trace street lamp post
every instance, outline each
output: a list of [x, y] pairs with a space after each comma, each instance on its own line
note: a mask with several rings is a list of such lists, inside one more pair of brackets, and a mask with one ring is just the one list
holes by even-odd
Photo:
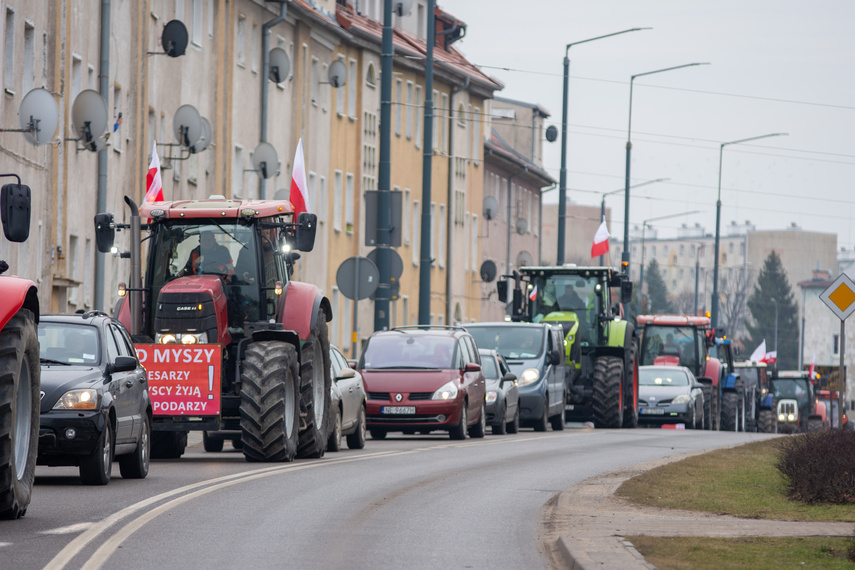
[[622, 260], [622, 264], [628, 275], [629, 271], [629, 260], [630, 262], [629, 247], [630, 195], [630, 161], [632, 144], [631, 141], [631, 123], [632, 97], [633, 85], [635, 78], [639, 77], [678, 69], [692, 66], [705, 65], [709, 63], [690, 63], [681, 65], [638, 74], [631, 76], [630, 87], [628, 130], [626, 149], [625, 186], [625, 212], [624, 216], [625, 220]]
[[644, 267], [645, 245], [645, 235], [646, 227], [650, 227], [650, 222], [698, 213], [701, 211], [695, 210], [648, 219], [643, 221], [642, 226], [641, 262], [638, 289], [638, 306], [636, 314], [637, 315], [641, 314], [643, 294], [643, 277]]
[[716, 209], [716, 227], [714, 247], [714, 264], [713, 287], [713, 293], [711, 301], [711, 318], [713, 328], [717, 328], [719, 324], [719, 260], [720, 238], [721, 198], [721, 190], [722, 168], [723, 150], [725, 146], [778, 136], [787, 136], [788, 133], [772, 133], [763, 135], [721, 143], [720, 148], [720, 155]]
[[[616, 190], [608, 192], [602, 194], [601, 207], [601, 215], [600, 219], [603, 220], [605, 217], [605, 200], [606, 196], [607, 196], [621, 192], [625, 192], [625, 188], [621, 188]], [[669, 181], [671, 178], [660, 178], [644, 182], [633, 185], [631, 188], [636, 188], [658, 182]], [[600, 266], [604, 266], [604, 256], [600, 256]], [[624, 224], [628, 223], [625, 219]]]
[[558, 265], [564, 265], [565, 245], [566, 201], [566, 186], [567, 180], [566, 161], [567, 139], [568, 105], [569, 73], [569, 50], [572, 46], [605, 38], [630, 32], [644, 30], [653, 28], [633, 28], [572, 43], [566, 45], [563, 63], [563, 96], [562, 119], [561, 164], [560, 168], [559, 187], [560, 191], [559, 198], [557, 260]]

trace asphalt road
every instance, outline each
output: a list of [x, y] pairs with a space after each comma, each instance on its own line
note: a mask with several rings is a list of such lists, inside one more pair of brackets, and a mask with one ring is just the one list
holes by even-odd
[[[383, 441], [369, 440], [364, 450], [328, 453], [325, 458], [282, 464], [246, 463], [240, 451], [206, 454], [198, 442], [178, 461], [154, 461], [146, 480], [122, 480], [114, 463], [113, 479], [107, 487], [81, 487], [76, 468], [38, 468], [33, 500], [24, 519], [0, 522], [0, 567], [21, 569], [53, 568], [184, 568], [531, 568], [548, 566], [538, 541], [542, 507], [555, 494], [595, 474], [676, 453], [737, 444], [766, 437], [762, 435], [653, 429], [613, 430], [570, 428], [562, 432], [535, 433], [524, 429], [519, 434], [453, 442], [444, 436], [391, 436]], [[191, 444], [200, 438], [191, 433]]]

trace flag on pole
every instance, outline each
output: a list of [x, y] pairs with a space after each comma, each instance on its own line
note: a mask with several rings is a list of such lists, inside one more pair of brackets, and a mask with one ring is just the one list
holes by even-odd
[[610, 236], [607, 227], [605, 217], [603, 217], [602, 222], [598, 228], [594, 237], [591, 253], [592, 258], [603, 255], [609, 251], [609, 245], [608, 240]]
[[302, 143], [302, 139], [300, 139], [297, 146], [292, 171], [292, 178], [289, 197], [294, 209], [294, 214], [295, 220], [300, 212], [307, 212], [310, 208], [306, 178], [305, 166]]
[[164, 201], [162, 181], [161, 176], [159, 159], [156, 148], [156, 140], [153, 146], [152, 157], [146, 178], [146, 193], [144, 201], [149, 202], [155, 202]]
[[810, 364], [809, 373], [809, 378], [810, 380], [814, 380], [815, 378], [814, 374], [815, 370], [815, 353], [814, 353]]
[[749, 360], [756, 362], [762, 362], [765, 357], [766, 353], [766, 344], [764, 339], [754, 352], [750, 356]]
[[765, 362], [767, 364], [772, 364], [776, 363], [777, 357], [777, 353], [776, 351], [772, 351], [765, 354], [765, 355], [761, 361], [761, 362]]
[[537, 296], [537, 285], [535, 285], [533, 289], [531, 291], [529, 295], [529, 299], [534, 302]]

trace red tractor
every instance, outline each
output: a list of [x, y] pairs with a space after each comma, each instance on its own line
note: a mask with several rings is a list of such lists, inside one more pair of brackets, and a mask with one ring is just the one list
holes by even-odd
[[[333, 317], [329, 301], [316, 286], [289, 280], [298, 252], [312, 250], [316, 231], [316, 215], [302, 212], [296, 219], [289, 201], [239, 201], [213, 195], [206, 201], [145, 202], [139, 210], [131, 198], [124, 198], [131, 209], [131, 224], [114, 224], [112, 214], [97, 214], [95, 221], [99, 251], [111, 251], [115, 229], [130, 229], [130, 252], [119, 254], [131, 258], [131, 287], [119, 286], [131, 294], [121, 298], [115, 313], [132, 334], [141, 361], [147, 369], [154, 412], [151, 456], [176, 458], [183, 454], [189, 430], [202, 430], [205, 451], [220, 452], [226, 439], [242, 450], [247, 461], [290, 461], [296, 457], [321, 457], [328, 438], [330, 410], [330, 366], [328, 324]], [[141, 229], [148, 230], [145, 272], [141, 272]]]
[[[0, 519], [16, 519], [24, 515], [30, 502], [36, 464], [40, 418], [40, 370], [37, 325], [39, 317], [39, 303], [36, 286], [32, 281], [12, 276], [1, 276], [0, 281], [0, 375]], [[17, 175], [2, 175], [18, 178], [18, 184], [5, 184], [0, 192], [0, 210], [5, 238], [13, 242], [23, 242], [28, 238], [30, 214], [30, 188], [20, 183]], [[0, 275], [10, 268], [5, 261], [0, 261]]]
[[[724, 362], [715, 355], [722, 350], [728, 356], [730, 345], [724, 346], [723, 341], [716, 339], [709, 318], [697, 316], [673, 315], [639, 315], [636, 320], [642, 332], [641, 351], [638, 365], [668, 364], [688, 367], [705, 387], [704, 394], [704, 425], [709, 429], [737, 429], [736, 406], [727, 405], [731, 399], [736, 403], [736, 396], [725, 396], [727, 379], [732, 371], [732, 362], [726, 357]], [[732, 419], [735, 424], [732, 428], [722, 425], [722, 418], [724, 413], [724, 423], [728, 424], [731, 407], [734, 415]], [[737, 390], [739, 386], [734, 385], [732, 390]]]

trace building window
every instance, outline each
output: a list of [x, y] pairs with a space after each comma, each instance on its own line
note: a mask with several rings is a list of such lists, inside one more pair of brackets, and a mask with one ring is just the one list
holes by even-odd
[[436, 242], [437, 234], [436, 230], [437, 226], [435, 222], [436, 218], [437, 205], [435, 201], [430, 204], [430, 218], [431, 222], [430, 233], [430, 252], [431, 266], [435, 265], [436, 261]]
[[422, 128], [424, 115], [424, 111], [422, 97], [422, 87], [419, 85], [415, 85], [414, 107], [415, 119], [415, 132], [414, 139], [416, 148], [421, 148], [422, 144]]
[[[348, 116], [354, 119], [357, 117], [357, 96], [356, 81], [348, 81]], [[349, 77], [353, 78], [357, 78], [357, 63], [355, 59], [351, 59], [349, 63]]]
[[334, 174], [334, 213], [333, 226], [335, 231], [340, 232], [342, 228], [342, 215], [343, 211], [342, 207], [343, 199], [342, 176], [342, 171], [336, 170]]
[[345, 228], [348, 233], [353, 233], [354, 227], [354, 175], [351, 173], [347, 173], [346, 178], [345, 199], [346, 197], [345, 210]]
[[412, 211], [412, 261], [414, 266], [418, 266], [420, 257], [420, 204], [418, 200], [413, 200]]
[[318, 58], [313, 57], [311, 61], [310, 78], [310, 93], [311, 103], [315, 106], [317, 106], [319, 102], [320, 80], [319, 73], [319, 62]]
[[[336, 98], [336, 113], [340, 116], [344, 116], [345, 112], [345, 98], [347, 90], [340, 88], [334, 90]], [[344, 62], [343, 56], [339, 56], [338, 60]]]
[[6, 12], [5, 26], [4, 63], [4, 87], [7, 92], [14, 94], [15, 82], [15, 12], [7, 7]]
[[475, 106], [472, 116], [472, 144], [471, 157], [477, 166], [480, 157], [481, 139], [480, 132], [481, 124], [480, 109]]
[[25, 21], [24, 34], [24, 55], [22, 83], [22, 93], [26, 94], [34, 87], [35, 73], [35, 30], [33, 25]]
[[472, 261], [471, 266], [473, 272], [478, 272], [478, 266], [477, 258], [478, 252], [478, 216], [474, 213], [472, 216], [470, 245], [471, 249], [471, 257]]
[[232, 197], [241, 196], [242, 192], [243, 170], [243, 148], [237, 144], [234, 149], [234, 159], [232, 167]]
[[245, 67], [246, 61], [246, 49], [247, 35], [246, 30], [247, 26], [246, 17], [242, 14], [238, 14], [238, 18], [236, 24], [237, 28], [236, 33], [236, 61], [238, 66]]
[[410, 233], [411, 225], [410, 217], [411, 197], [411, 191], [408, 187], [404, 189], [402, 208], [402, 238], [404, 245], [410, 245], [411, 237]]
[[438, 229], [438, 250], [436, 256], [438, 258], [440, 267], [445, 267], [446, 255], [445, 256], [446, 227], [447, 223], [446, 218], [446, 204], [439, 204], [439, 215], [437, 219]]
[[118, 152], [122, 152], [122, 147], [121, 143], [122, 139], [120, 130], [121, 126], [124, 122], [122, 108], [122, 91], [120, 86], [114, 84], [113, 93], [113, 121], [110, 130], [113, 134], [111, 137], [111, 144], [114, 150]]
[[447, 136], [448, 115], [450, 114], [450, 110], [448, 108], [448, 95], [444, 93], [441, 96], [442, 103], [441, 110], [442, 110], [440, 124], [442, 153], [447, 155], [448, 149], [448, 140], [449, 136]]
[[839, 332], [838, 334], [834, 334], [832, 335], [833, 355], [839, 355], [840, 353], [840, 337]]
[[369, 63], [367, 68], [366, 75], [366, 86], [371, 88], [375, 88], [376, 86], [375, 67], [373, 63]]
[[439, 151], [439, 126], [440, 122], [439, 117], [439, 111], [436, 107], [436, 104], [439, 98], [439, 94], [438, 90], [433, 90], [433, 103], [434, 107], [433, 112], [433, 130], [432, 137], [433, 143], [432, 147], [434, 151]]
[[322, 217], [319, 208], [320, 202], [317, 201], [317, 176], [315, 172], [309, 171], [307, 178], [307, 187], [309, 198], [309, 203], [316, 212], [319, 220], [320, 222]]
[[403, 83], [401, 79], [397, 79], [395, 85], [395, 132], [396, 136], [400, 137], [402, 129], [403, 96]]
[[191, 31], [192, 29], [192, 43], [198, 47], [201, 47], [202, 43], [202, 0], [192, 0], [191, 10], [192, 14]]
[[414, 86], [413, 82], [409, 81], [408, 80], [406, 88], [406, 106], [405, 110], [406, 118], [406, 136], [408, 140], [412, 138], [413, 131], [412, 127], [414, 110], [413, 107], [413, 94]]

